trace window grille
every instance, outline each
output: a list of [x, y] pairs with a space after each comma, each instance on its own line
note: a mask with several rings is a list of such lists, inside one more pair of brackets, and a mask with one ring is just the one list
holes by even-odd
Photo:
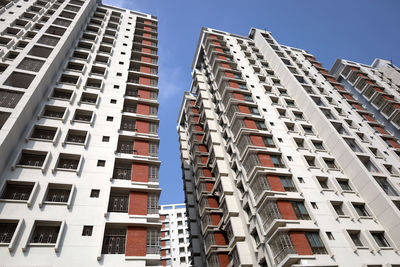
[[30, 242], [31, 243], [53, 244], [55, 244], [56, 243], [60, 228], [60, 226], [36, 226]]
[[102, 254], [124, 254], [125, 252], [126, 234], [126, 230], [125, 228], [123, 229], [106, 229], [103, 244]]
[[28, 200], [33, 189], [33, 185], [13, 184], [7, 183], [6, 187], [2, 196], [2, 199], [19, 200]]
[[10, 243], [15, 232], [17, 225], [17, 223], [6, 223], [0, 222], [0, 244], [3, 244]]
[[46, 199], [46, 201], [51, 202], [64, 202], [64, 203], [68, 202], [69, 197], [70, 193], [70, 189], [58, 189], [50, 188], [48, 191]]
[[160, 252], [160, 233], [158, 230], [148, 229], [147, 232], [147, 245], [146, 254], [159, 254]]
[[148, 178], [149, 182], [158, 182], [159, 178], [159, 167], [154, 165], [149, 165], [149, 176]]
[[16, 92], [3, 90], [0, 90], [0, 107], [12, 108], [16, 108], [15, 107], [21, 98], [23, 94], [23, 93]]
[[148, 214], [158, 214], [159, 212], [158, 199], [158, 195], [156, 194], [148, 194], [147, 211]]
[[122, 213], [128, 212], [129, 199], [129, 195], [116, 195], [116, 194], [110, 196], [108, 211], [111, 212], [124, 212]]

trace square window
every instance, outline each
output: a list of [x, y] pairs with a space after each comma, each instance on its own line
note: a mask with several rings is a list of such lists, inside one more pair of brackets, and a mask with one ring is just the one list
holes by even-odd
[[111, 99], [110, 102], [112, 104], [116, 104], [117, 102], [117, 100], [115, 99]]
[[98, 189], [92, 189], [91, 192], [90, 197], [93, 198], [98, 198], [100, 193], [100, 190]]
[[82, 236], [92, 236], [93, 226], [84, 226], [83, 229]]
[[106, 166], [105, 165], [105, 162], [107, 161], [104, 160], [98, 160], [97, 162], [97, 166], [102, 167]]
[[107, 116], [106, 120], [109, 121], [113, 121], [113, 117], [109, 116]]
[[311, 202], [311, 205], [313, 209], [318, 209], [318, 207], [316, 203], [315, 202]]
[[110, 138], [109, 136], [103, 136], [102, 138], [102, 142], [109, 142]]
[[384, 232], [374, 232], [376, 233], [371, 233], [371, 234], [375, 241], [378, 245], [380, 247], [391, 247], [391, 246], [385, 237], [385, 236]]
[[364, 246], [361, 240], [360, 235], [360, 231], [356, 231], [354, 232], [349, 232], [349, 235], [353, 242], [355, 246], [360, 247], [364, 247]]

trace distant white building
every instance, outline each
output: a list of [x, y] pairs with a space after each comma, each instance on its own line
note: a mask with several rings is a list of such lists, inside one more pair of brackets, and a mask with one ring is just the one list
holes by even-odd
[[163, 266], [191, 266], [191, 255], [189, 245], [189, 234], [187, 226], [186, 208], [185, 204], [172, 204], [170, 205], [161, 205], [160, 214], [160, 218], [162, 223], [161, 238], [161, 259]]

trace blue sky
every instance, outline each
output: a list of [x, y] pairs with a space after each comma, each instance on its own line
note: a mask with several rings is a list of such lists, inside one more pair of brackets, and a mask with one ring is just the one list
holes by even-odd
[[272, 33], [279, 43], [308, 50], [312, 54], [329, 69], [337, 58], [343, 58], [370, 65], [375, 58], [392, 59], [395, 65], [400, 66], [400, 55], [399, 51], [400, 41], [400, 1], [396, 0], [333, 0], [307, 0], [303, 1], [289, 0], [204, 0], [200, 1], [190, 0], [103, 0], [103, 3], [147, 13], [157, 16], [159, 20], [159, 73], [160, 103], [159, 116], [161, 121], [159, 133], [161, 139], [160, 152], [161, 167], [160, 172], [160, 185], [163, 190], [159, 204], [179, 203], [184, 201], [178, 139], [176, 131], [176, 121], [184, 90], [189, 90], [191, 79], [191, 64], [201, 27], [205, 26], [247, 36], [251, 27], [266, 29]]

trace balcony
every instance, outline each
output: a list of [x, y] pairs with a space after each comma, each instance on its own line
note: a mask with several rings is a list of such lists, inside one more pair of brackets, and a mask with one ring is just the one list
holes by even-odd
[[286, 168], [279, 154], [274, 154], [256, 153], [252, 152], [254, 153], [247, 153], [244, 158], [243, 162], [243, 166], [245, 169], [248, 177], [251, 177], [253, 172], [259, 170], [269, 170], [277, 168]]
[[200, 209], [200, 213], [201, 217], [203, 215], [205, 211], [210, 211], [214, 210], [218, 211], [219, 209], [218, 198], [216, 197], [208, 196], [204, 196], [199, 202]]
[[217, 51], [213, 49], [210, 54], [208, 58], [210, 63], [211, 69], [215, 69], [217, 65], [219, 65], [222, 63], [232, 64], [236, 64], [232, 55], [225, 53], [221, 50], [222, 52]]
[[238, 141], [237, 144], [241, 156], [245, 154], [248, 150], [254, 151], [255, 150], [264, 150], [267, 148], [276, 148], [272, 136], [268, 136], [268, 135], [264, 136], [258, 135], [242, 135]]
[[227, 248], [227, 243], [228, 245], [227, 238], [223, 232], [221, 231], [213, 231], [215, 232], [210, 232], [206, 234], [205, 239], [205, 248], [207, 254], [208, 252], [209, 254], [210, 250], [223, 250]]
[[230, 105], [229, 109], [226, 111], [226, 115], [229, 120], [231, 124], [235, 122], [235, 120], [245, 117], [247, 118], [251, 116], [256, 116], [256, 118], [260, 118], [260, 114], [259, 112], [256, 104], [247, 103], [245, 104], [240, 104]]
[[228, 109], [230, 104], [234, 104], [247, 103], [253, 104], [254, 102], [252, 97], [251, 94], [239, 92], [225, 92], [223, 96], [222, 97], [222, 102], [225, 107], [225, 109]]
[[219, 37], [213, 38], [211, 38], [209, 37], [205, 39], [204, 44], [205, 52], [206, 50], [208, 55], [213, 49], [218, 48], [222, 49], [227, 48], [227, 44], [223, 37], [217, 36]]
[[265, 124], [264, 120], [260, 120], [250, 119], [245, 118], [243, 119], [238, 119], [234, 121], [232, 125], [231, 130], [234, 135], [235, 139], [239, 139], [241, 135], [245, 133], [257, 133], [260, 131], [268, 131], [268, 129]]

